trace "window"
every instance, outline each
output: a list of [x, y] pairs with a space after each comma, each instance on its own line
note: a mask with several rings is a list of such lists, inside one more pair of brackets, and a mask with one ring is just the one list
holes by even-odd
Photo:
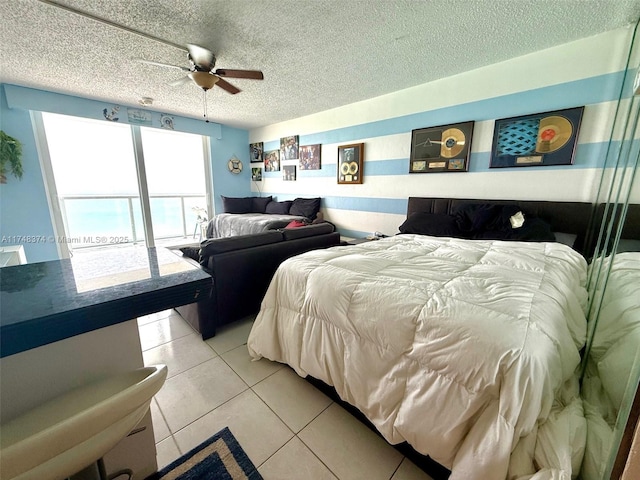
[[211, 210], [209, 206], [210, 192], [208, 138], [197, 135], [47, 113], [41, 113], [41, 122], [34, 122], [42, 128], [41, 139], [45, 139], [48, 155], [42, 155], [44, 163], [51, 162], [48, 177], [49, 189], [59, 210], [57, 230], [64, 235], [66, 245], [70, 249], [120, 244], [145, 243], [149, 246], [160, 244], [177, 244], [200, 240], [200, 225], [197, 220]]

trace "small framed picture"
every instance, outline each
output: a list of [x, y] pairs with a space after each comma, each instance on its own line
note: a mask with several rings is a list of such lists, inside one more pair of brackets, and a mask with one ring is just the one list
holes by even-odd
[[269, 172], [280, 171], [280, 150], [272, 150], [264, 153], [264, 164], [265, 172]]
[[363, 184], [364, 144], [365, 143], [360, 143], [358, 144], [354, 144], [339, 146], [338, 148], [337, 177], [338, 184]]
[[252, 176], [252, 180], [255, 181], [262, 181], [262, 168], [258, 167], [252, 167], [251, 170]]
[[251, 143], [250, 146], [250, 162], [253, 163], [263, 162], [263, 142], [258, 142], [260, 143]]
[[474, 121], [462, 123], [417, 129], [412, 131], [411, 149], [409, 169], [409, 173], [463, 172], [468, 171], [471, 140]]
[[296, 166], [294, 165], [286, 165], [282, 167], [283, 171], [283, 180], [286, 181], [295, 181], [296, 179]]
[[288, 160], [294, 160], [299, 158], [299, 138], [296, 134], [296, 136], [292, 136], [284, 137], [280, 139], [280, 157], [281, 161]]
[[316, 144], [314, 145], [310, 145], [300, 146], [299, 153], [299, 166], [300, 170], [321, 170], [321, 144]]
[[565, 165], [569, 165], [573, 163], [584, 106], [573, 108], [496, 120], [490, 164], [490, 168]]

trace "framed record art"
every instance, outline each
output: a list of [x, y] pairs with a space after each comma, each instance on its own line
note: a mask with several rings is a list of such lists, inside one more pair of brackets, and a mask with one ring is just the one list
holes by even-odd
[[354, 144], [339, 146], [338, 149], [337, 176], [338, 184], [363, 184], [364, 144], [365, 143], [360, 143], [358, 144]]
[[474, 125], [473, 121], [461, 123], [418, 129], [412, 131], [409, 173], [463, 172], [468, 171], [471, 140]]
[[495, 124], [490, 168], [535, 166], [568, 165], [573, 164], [578, 134], [584, 109], [584, 106], [573, 108], [496, 120]]

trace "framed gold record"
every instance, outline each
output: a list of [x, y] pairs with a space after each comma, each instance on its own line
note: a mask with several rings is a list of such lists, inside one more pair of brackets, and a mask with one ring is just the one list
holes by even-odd
[[409, 173], [463, 172], [468, 172], [470, 148], [474, 122], [470, 121], [462, 123], [417, 129], [412, 131], [411, 149], [409, 169]]
[[338, 147], [337, 176], [337, 180], [338, 184], [363, 184], [364, 150], [364, 142], [357, 144], [343, 145]]
[[527, 115], [496, 120], [495, 124], [490, 168], [537, 166], [570, 165], [573, 163], [584, 106], [567, 109]]

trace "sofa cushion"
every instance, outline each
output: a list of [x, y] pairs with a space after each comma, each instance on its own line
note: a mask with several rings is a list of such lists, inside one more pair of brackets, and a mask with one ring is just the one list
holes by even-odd
[[269, 204], [272, 200], [272, 195], [267, 197], [252, 197], [252, 213], [265, 213], [267, 204]]
[[285, 240], [290, 240], [331, 233], [334, 231], [334, 225], [328, 222], [324, 223], [304, 226], [305, 227], [283, 229], [282, 233]]
[[247, 213], [251, 213], [253, 206], [253, 197], [244, 197], [240, 198], [232, 197], [226, 197], [221, 195], [221, 197], [223, 204], [224, 213], [238, 214]]
[[272, 201], [266, 205], [265, 213], [270, 214], [289, 214], [290, 208], [293, 202], [294, 201], [281, 201], [283, 202]]
[[206, 266], [209, 256], [226, 252], [275, 243], [282, 241], [283, 237], [281, 231], [272, 230], [266, 232], [237, 236], [212, 239], [206, 240], [201, 243], [200, 250], [200, 263]]
[[299, 215], [309, 219], [311, 222], [315, 219], [318, 212], [319, 212], [321, 199], [320, 197], [316, 198], [298, 198], [294, 199], [289, 212], [292, 215]]

